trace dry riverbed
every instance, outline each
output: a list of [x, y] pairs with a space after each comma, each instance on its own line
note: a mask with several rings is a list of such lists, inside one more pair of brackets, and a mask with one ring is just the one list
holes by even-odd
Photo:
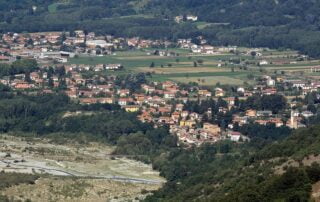
[[142, 198], [151, 191], [159, 189], [165, 181], [160, 177], [158, 172], [154, 171], [151, 166], [140, 162], [125, 158], [115, 157], [110, 155], [114, 148], [106, 145], [95, 143], [91, 143], [86, 145], [72, 144], [56, 145], [47, 140], [43, 140], [32, 138], [27, 139], [1, 135], [0, 138], [0, 171], [7, 172], [16, 172], [25, 173], [42, 174], [42, 177], [37, 180], [35, 184], [29, 185], [25, 184], [11, 187], [4, 190], [1, 194], [18, 199], [30, 199], [33, 201], [120, 201], [137, 200]]

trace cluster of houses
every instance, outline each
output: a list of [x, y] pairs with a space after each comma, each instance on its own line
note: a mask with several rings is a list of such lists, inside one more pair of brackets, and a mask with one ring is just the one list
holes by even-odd
[[11, 33], [3, 34], [0, 40], [0, 53], [1, 57], [0, 62], [7, 62], [5, 61], [11, 62], [15, 60], [19, 57], [20, 58], [33, 58], [45, 63], [46, 62], [50, 62], [54, 61], [64, 63], [62, 62], [67, 62], [67, 57], [74, 57], [74, 54], [70, 52], [70, 53], [65, 51], [61, 51], [61, 43], [60, 43], [62, 36], [62, 32], [48, 32], [44, 33], [33, 33], [23, 34]]
[[69, 32], [49, 32], [27, 33], [9, 33], [3, 34], [0, 38], [0, 62], [12, 62], [19, 58], [30, 58], [37, 59], [38, 63], [47, 64], [54, 62], [59, 63], [67, 63], [69, 58], [72, 58], [78, 55], [100, 56], [114, 54], [114, 50], [121, 50], [131, 48], [135, 48], [166, 47], [170, 46], [172, 42], [165, 40], [145, 40], [137, 37], [131, 38], [118, 38], [110, 35], [102, 36], [98, 36], [93, 32], [87, 33], [81, 30], [77, 30], [71, 33]]
[[234, 46], [216, 46], [208, 45], [208, 43], [206, 39], [204, 37], [200, 36], [196, 38], [199, 42], [197, 44], [193, 42], [192, 43], [192, 39], [178, 39], [177, 44], [180, 48], [186, 49], [190, 50], [193, 54], [212, 55], [224, 53], [228, 53], [231, 51], [236, 51], [238, 47]]
[[[196, 44], [190, 39], [178, 39], [177, 43], [167, 40], [151, 40], [143, 39], [138, 37], [128, 38], [115, 37], [111, 35], [98, 36], [93, 32], [86, 32], [81, 30], [77, 30], [73, 32], [48, 32], [26, 33], [7, 33], [0, 36], [0, 62], [4, 62], [9, 63], [13, 62], [18, 58], [36, 59], [41, 64], [63, 63], [65, 64], [69, 62], [70, 58], [81, 56], [92, 56], [115, 55], [117, 50], [157, 48], [179, 47], [190, 50], [190, 53], [195, 54], [211, 55], [229, 52], [232, 51], [236, 51], [237, 47], [230, 46], [228, 47], [216, 47], [209, 45], [204, 37], [200, 36], [196, 39], [200, 42]], [[173, 52], [160, 50], [153, 53], [147, 52], [147, 54], [152, 54], [160, 56], [178, 56]], [[187, 19], [196, 19], [196, 16], [187, 16]], [[117, 67], [110, 67], [110, 69], [119, 68]], [[100, 71], [99, 66], [97, 71]]]
[[175, 17], [174, 19], [176, 23], [181, 23], [187, 21], [195, 22], [198, 21], [198, 16], [193, 15], [189, 14], [190, 15], [180, 15]]
[[[252, 123], [256, 123], [261, 125], [274, 124], [276, 127], [287, 126], [294, 129], [304, 127], [303, 120], [315, 115], [314, 113], [307, 110], [296, 110], [294, 107], [301, 103], [288, 99], [288, 106], [287, 108], [290, 112], [290, 117], [286, 119], [282, 114], [275, 114], [271, 111], [262, 111], [251, 109], [241, 113], [232, 114], [232, 120], [225, 129], [216, 124], [203, 117], [212, 117], [213, 110], [210, 108], [205, 113], [201, 114], [191, 111], [185, 109], [186, 103], [191, 100], [214, 100], [223, 99], [227, 106], [220, 107], [218, 113], [226, 114], [232, 109], [237, 108], [236, 102], [240, 99], [245, 100], [249, 97], [255, 95], [267, 95], [284, 94], [281, 90], [277, 89], [277, 85], [281, 84], [282, 86], [289, 85], [299, 91], [302, 98], [308, 93], [313, 92], [317, 92], [320, 87], [320, 83], [313, 81], [309, 81], [295, 80], [287, 78], [276, 78], [268, 76], [262, 76], [260, 84], [250, 87], [238, 87], [235, 94], [221, 87], [217, 87], [213, 89], [196, 86], [191, 86], [187, 88], [182, 88], [179, 84], [172, 81], [156, 82], [148, 82], [141, 84], [140, 89], [127, 89], [117, 85], [118, 76], [100, 76], [97, 74], [89, 78], [82, 75], [82, 70], [97, 72], [101, 69], [120, 68], [121, 65], [99, 65], [92, 67], [84, 65], [56, 65], [54, 69], [63, 68], [65, 73], [63, 78], [56, 73], [49, 75], [47, 66], [43, 66], [38, 70], [30, 73], [28, 81], [25, 74], [17, 74], [13, 76], [0, 78], [0, 82], [17, 90], [24, 91], [37, 91], [45, 93], [53, 93], [55, 89], [62, 91], [72, 99], [83, 104], [105, 103], [112, 104], [116, 104], [128, 112], [137, 112], [139, 121], [154, 123], [155, 127], [166, 125], [170, 126], [170, 132], [178, 137], [180, 141], [186, 144], [192, 144], [199, 145], [206, 142], [216, 142], [225, 139], [229, 139], [236, 142], [243, 141], [249, 141], [248, 137], [234, 130], [236, 125], [241, 126]], [[61, 83], [63, 83], [63, 88], [60, 89]]]
[[[288, 89], [294, 89], [301, 98], [311, 93], [317, 93], [320, 87], [320, 83], [315, 79], [294, 78], [287, 76], [262, 76], [255, 86], [243, 87], [239, 86], [235, 92], [230, 92], [222, 87], [209, 88], [197, 86], [184, 87], [172, 81], [156, 82], [148, 82], [142, 83], [139, 89], [128, 89], [123, 87], [126, 81], [118, 81], [119, 77], [112, 75], [102, 76], [97, 72], [105, 70], [118, 70], [124, 67], [120, 64], [77, 65], [57, 64], [53, 65], [52, 60], [62, 63], [78, 54], [111, 54], [114, 50], [126, 47], [137, 48], [145, 48], [157, 46], [169, 46], [172, 42], [159, 40], [145, 40], [138, 38], [125, 39], [108, 36], [97, 36], [92, 32], [76, 31], [72, 34], [60, 32], [17, 34], [12, 33], [4, 34], [0, 40], [0, 62], [10, 63], [18, 57], [36, 59], [40, 65], [40, 69], [28, 74], [17, 74], [0, 78], [0, 83], [7, 85], [16, 90], [28, 92], [36, 91], [44, 93], [54, 93], [54, 91], [61, 91], [77, 102], [84, 104], [104, 103], [120, 105], [125, 111], [137, 113], [139, 121], [154, 123], [155, 127], [169, 125], [171, 133], [177, 135], [181, 143], [200, 145], [206, 142], [215, 142], [226, 139], [238, 142], [251, 140], [247, 137], [236, 131], [236, 127], [251, 123], [263, 125], [273, 124], [277, 127], [286, 126], [296, 129], [305, 126], [302, 121], [313, 116], [314, 112], [308, 111], [304, 105], [301, 110], [296, 110], [295, 106], [302, 104], [288, 97], [283, 90]], [[256, 95], [273, 95], [280, 94], [287, 97], [288, 103], [287, 109], [290, 113], [290, 118], [286, 117], [282, 114], [275, 114], [271, 111], [261, 111], [249, 108], [246, 112], [232, 114], [232, 121], [228, 124], [227, 128], [217, 124], [204, 117], [212, 117], [213, 113], [225, 114], [238, 107], [236, 102], [240, 99], [245, 100], [249, 97]], [[207, 44], [206, 39], [199, 37], [200, 45], [195, 45], [190, 39], [178, 39], [179, 47], [190, 49], [193, 53], [212, 54], [223, 52], [235, 51], [237, 47], [214, 47]], [[217, 100], [222, 99], [227, 105], [219, 108], [217, 113], [210, 108], [202, 114], [185, 109], [188, 101]], [[176, 53], [157, 51], [153, 54], [164, 56], [175, 54]], [[83, 71], [91, 71], [90, 77], [84, 76]], [[316, 72], [320, 68], [314, 67], [311, 71]], [[53, 66], [53, 71], [48, 67]]]

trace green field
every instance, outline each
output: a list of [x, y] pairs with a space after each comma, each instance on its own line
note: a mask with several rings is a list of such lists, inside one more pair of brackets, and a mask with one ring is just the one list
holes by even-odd
[[179, 56], [173, 56], [175, 57], [168, 56], [164, 56], [164, 57], [152, 55], [148, 55], [146, 54], [152, 50], [149, 49], [141, 51], [133, 51], [117, 52], [116, 55], [111, 55], [98, 57], [93, 57], [83, 56], [76, 58], [70, 59], [69, 64], [86, 64], [90, 65], [105, 64], [120, 63], [126, 68], [150, 67], [151, 63], [155, 63], [155, 67], [168, 67], [169, 63], [173, 68], [178, 67], [193, 67], [193, 61], [203, 60], [203, 65], [199, 64], [198, 66], [209, 67], [216, 67], [220, 60], [225, 60], [236, 57], [238, 56], [227, 55], [205, 56], [199, 56], [187, 55], [190, 53], [186, 50], [182, 49], [169, 49], [169, 51], [173, 51], [179, 54]]
[[210, 86], [215, 85], [218, 83], [222, 84], [237, 85], [241, 85], [246, 81], [243, 81], [243, 80], [225, 76], [206, 76], [202, 77], [184, 77], [186, 78], [180, 77], [173, 77], [168, 79], [171, 80], [183, 83], [187, 83], [194, 82], [199, 84], [197, 85]]
[[[208, 72], [205, 72], [201, 73], [181, 73], [165, 74], [161, 74], [151, 75], [153, 76], [149, 80], [156, 81], [163, 81], [170, 80], [183, 83], [195, 82], [199, 84], [199, 85], [208, 86], [216, 85], [218, 83], [222, 84], [237, 85], [243, 85], [245, 81], [246, 82], [250, 84], [254, 84], [253, 80], [248, 80], [247, 75], [251, 72], [212, 72], [206, 73]], [[260, 73], [255, 73], [256, 77]]]
[[224, 25], [228, 25], [231, 23], [210, 23], [203, 21], [202, 21], [195, 22], [196, 25], [199, 30], [204, 29], [210, 26], [219, 26]]
[[68, 4], [68, 1], [64, 1], [66, 2], [62, 2], [54, 3], [48, 6], [48, 10], [50, 13], [54, 13], [58, 11], [57, 10], [58, 6], [64, 4]]
[[198, 29], [203, 29], [213, 24], [214, 23], [209, 23], [200, 21], [195, 23]]
[[[103, 71], [98, 74], [110, 74], [121, 75], [131, 73], [143, 72], [145, 73], [149, 72], [153, 76], [148, 79], [155, 81], [160, 81], [171, 80], [184, 83], [195, 82], [199, 83], [199, 85], [205, 85], [209, 86], [214, 85], [218, 82], [222, 84], [241, 85], [245, 82], [251, 84], [255, 82], [252, 80], [248, 80], [247, 75], [252, 74], [256, 76], [261, 75], [259, 69], [263, 69], [265, 73], [273, 73], [274, 70], [296, 70], [305, 69], [313, 65], [320, 64], [319, 61], [307, 62], [298, 62], [297, 64], [279, 65], [267, 65], [259, 67], [253, 64], [256, 64], [264, 58], [244, 55], [236, 55], [231, 53], [218, 55], [198, 55], [192, 54], [189, 50], [174, 48], [168, 49], [169, 52], [175, 52], [177, 56], [161, 56], [153, 55], [154, 49], [148, 48], [150, 49], [145, 49], [129, 51], [117, 51], [114, 55], [89, 57], [90, 56], [82, 56], [70, 59], [69, 64], [86, 64], [90, 65], [103, 64], [113, 64], [118, 63], [124, 65], [124, 70], [120, 71]], [[231, 62], [235, 60], [246, 61], [251, 63], [247, 71], [242, 70], [236, 65]], [[264, 55], [276, 55], [297, 54], [293, 51], [278, 51], [272, 50], [270, 51], [264, 51]], [[226, 64], [226, 66], [218, 67], [218, 64]], [[194, 62], [197, 62], [197, 67], [194, 66]], [[87, 73], [90, 74], [97, 74], [97, 72]], [[230, 68], [235, 68], [232, 72]], [[153, 62], [154, 66], [150, 67]]]

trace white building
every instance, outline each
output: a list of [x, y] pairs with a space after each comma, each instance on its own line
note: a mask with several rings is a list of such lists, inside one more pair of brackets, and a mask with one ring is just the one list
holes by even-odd
[[112, 43], [108, 43], [104, 40], [88, 40], [86, 43], [87, 46], [91, 48], [96, 48], [98, 46], [102, 48], [106, 48], [114, 46], [113, 45]]
[[270, 86], [275, 86], [275, 82], [276, 83], [274, 79], [268, 78], [267, 81], [267, 85]]
[[263, 60], [259, 62], [259, 65], [268, 65], [270, 63], [266, 60]]
[[197, 21], [198, 20], [198, 16], [191, 15], [187, 15], [186, 18], [188, 21]]
[[122, 68], [122, 65], [120, 64], [107, 64], [105, 67], [106, 70], [117, 70]]

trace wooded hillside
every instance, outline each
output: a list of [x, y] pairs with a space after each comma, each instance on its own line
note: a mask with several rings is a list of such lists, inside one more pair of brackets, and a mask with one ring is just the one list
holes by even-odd
[[[179, 1], [171, 0], [112, 0], [108, 1], [98, 0], [87, 1], [83, 0], [56, 1], [32, 0], [12, 1], [0, 0], [0, 32], [20, 32], [27, 31], [31, 32], [42, 31], [71, 31], [77, 29], [83, 29], [101, 34], [112, 34], [125, 37], [140, 36], [146, 38], [165, 38], [174, 39], [185, 37], [196, 37], [200, 35], [206, 36], [211, 44], [220, 45], [259, 46], [274, 48], [290, 48], [295, 49], [314, 57], [320, 56], [319, 48], [320, 43], [319, 20], [320, 2], [312, 0], [301, 1], [295, 0], [256, 0], [252, 1], [230, 0], [183, 0]], [[200, 21], [208, 24], [202, 30], [194, 23], [189, 22], [180, 24], [175, 23], [173, 19], [177, 15], [187, 15], [190, 14], [197, 15]], [[129, 19], [123, 16], [130, 16]]]

